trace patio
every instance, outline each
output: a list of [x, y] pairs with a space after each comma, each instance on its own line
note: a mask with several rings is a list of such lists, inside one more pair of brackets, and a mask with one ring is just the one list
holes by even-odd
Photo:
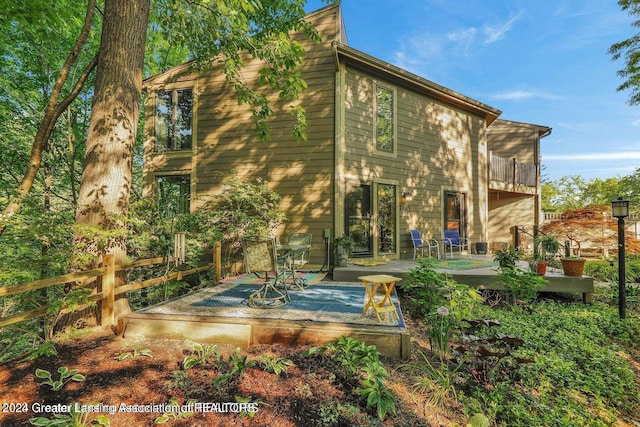
[[[321, 345], [343, 335], [353, 337], [376, 346], [383, 355], [395, 358], [407, 358], [410, 353], [410, 334], [405, 324], [395, 291], [392, 300], [399, 313], [399, 320], [384, 318], [380, 323], [370, 311], [366, 317], [362, 315], [365, 291], [357, 277], [383, 274], [405, 278], [408, 270], [417, 266], [413, 260], [393, 260], [381, 265], [352, 265], [334, 269], [332, 279], [324, 278], [324, 274], [307, 272], [310, 285], [302, 291], [290, 291], [291, 301], [280, 308], [254, 308], [247, 306], [248, 297], [258, 286], [254, 279], [241, 279], [234, 282], [217, 284], [129, 314], [126, 319], [125, 333], [126, 337], [158, 337], [188, 339], [203, 343], [224, 343], [246, 348], [254, 344], [284, 343], [294, 345]], [[447, 263], [441, 271], [449, 273], [457, 282], [483, 289], [502, 289], [495, 279], [497, 267], [490, 256], [474, 256], [470, 259]], [[558, 273], [549, 273], [544, 277], [549, 281], [542, 292], [582, 293], [584, 303], [590, 303], [595, 281], [590, 277], [568, 277]], [[402, 288], [403, 280], [397, 286]]]
[[157, 337], [187, 339], [203, 343], [224, 343], [246, 348], [254, 344], [281, 343], [295, 345], [321, 345], [344, 335], [350, 336], [376, 346], [382, 355], [397, 358], [406, 358], [410, 355], [409, 333], [405, 325], [395, 292], [391, 300], [399, 313], [399, 319], [388, 317], [379, 322], [370, 310], [366, 316], [362, 315], [365, 290], [361, 283], [323, 281], [309, 286], [302, 291], [290, 290], [291, 301], [283, 306], [275, 308], [253, 308], [247, 304], [250, 294], [256, 290], [258, 285], [250, 283], [223, 283], [190, 293], [174, 299], [131, 313], [126, 320], [125, 337]]

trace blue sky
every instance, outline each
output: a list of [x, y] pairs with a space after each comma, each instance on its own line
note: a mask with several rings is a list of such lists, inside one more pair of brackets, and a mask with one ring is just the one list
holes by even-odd
[[[616, 177], [632, 174], [640, 165], [640, 106], [627, 105], [629, 93], [615, 91], [621, 80], [615, 73], [625, 65], [620, 61], [613, 62], [607, 51], [612, 44], [633, 35], [632, 20], [613, 0], [499, 0], [342, 0], [342, 8], [350, 46], [501, 110], [500, 118], [548, 126], [553, 129], [552, 134], [542, 140], [542, 160], [545, 178], [555, 180], [567, 175], [579, 175], [585, 179]], [[307, 11], [325, 6], [320, 0], [307, 2]]]

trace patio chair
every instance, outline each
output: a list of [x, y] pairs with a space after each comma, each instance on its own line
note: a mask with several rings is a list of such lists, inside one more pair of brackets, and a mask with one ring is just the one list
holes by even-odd
[[423, 239], [419, 231], [417, 230], [410, 230], [410, 232], [414, 250], [413, 257], [414, 261], [416, 259], [418, 250], [421, 252], [421, 257], [424, 257], [424, 248], [428, 249], [430, 258], [432, 255], [431, 250], [435, 249], [436, 258], [439, 258], [439, 245], [437, 239]]
[[[275, 240], [273, 237], [258, 236], [243, 238], [242, 243], [244, 258], [244, 265], [246, 273], [253, 273], [259, 276], [264, 275], [264, 283], [258, 290], [250, 295], [248, 303], [249, 307], [268, 308], [273, 308], [282, 306], [289, 301], [289, 296], [285, 285], [282, 290], [277, 286], [282, 277], [281, 271], [278, 265]], [[273, 277], [269, 277], [270, 273]]]
[[458, 251], [462, 256], [462, 251], [466, 248], [469, 258], [471, 258], [471, 252], [470, 243], [469, 239], [465, 238], [461, 238], [458, 230], [443, 230], [443, 253], [446, 257], [447, 249], [450, 254], [450, 258], [453, 258], [453, 250]]
[[294, 233], [289, 235], [286, 245], [281, 246], [284, 250], [284, 255], [279, 258], [280, 265], [284, 268], [281, 272], [285, 284], [289, 283], [301, 290], [308, 285], [307, 280], [298, 275], [298, 270], [308, 263], [309, 259], [312, 235], [308, 233]]

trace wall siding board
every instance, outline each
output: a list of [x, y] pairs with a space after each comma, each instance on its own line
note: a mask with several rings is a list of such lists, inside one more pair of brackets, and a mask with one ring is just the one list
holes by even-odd
[[[442, 222], [442, 189], [458, 190], [467, 193], [469, 206], [468, 233], [470, 238], [477, 240], [486, 236], [486, 216], [477, 206], [487, 202], [477, 190], [480, 184], [481, 171], [473, 170], [471, 165], [479, 159], [478, 151], [486, 123], [483, 117], [473, 115], [429, 97], [379, 79], [359, 69], [347, 67], [345, 113], [346, 126], [345, 133], [349, 145], [345, 156], [346, 170], [359, 171], [364, 166], [374, 171], [371, 175], [399, 182], [399, 191], [410, 190], [414, 193], [409, 209], [419, 212], [419, 216], [409, 213], [401, 215], [399, 235], [402, 241], [401, 256], [411, 256], [411, 243], [407, 233], [410, 228], [418, 228], [435, 238], [441, 238]], [[397, 156], [392, 157], [374, 153], [374, 115], [371, 91], [376, 81], [385, 86], [396, 89]]]
[[[314, 236], [311, 264], [323, 265], [325, 258], [322, 230], [332, 227], [334, 206], [326, 201], [332, 200], [334, 154], [333, 149], [335, 106], [334, 95], [335, 63], [329, 44], [331, 40], [341, 39], [336, 8], [310, 17], [325, 42], [321, 44], [309, 42], [302, 37], [298, 37], [307, 51], [300, 70], [309, 87], [294, 101], [281, 101], [275, 93], [269, 96], [276, 114], [270, 122], [270, 140], [262, 143], [255, 133], [250, 108], [239, 103], [218, 66], [197, 75], [197, 144], [196, 197], [199, 204], [220, 194], [222, 180], [233, 168], [239, 176], [251, 180], [260, 177], [269, 181], [269, 187], [281, 195], [281, 205], [289, 219], [279, 232], [286, 234], [296, 231], [312, 232]], [[171, 153], [164, 162], [157, 158], [146, 165], [147, 176], [170, 168], [188, 170], [192, 164], [188, 159], [179, 158], [182, 154]], [[295, 121], [289, 112], [289, 105], [301, 104], [306, 109], [308, 141], [296, 142], [291, 135]], [[262, 64], [256, 60], [248, 60], [242, 76], [257, 87], [257, 72]]]
[[[467, 232], [472, 241], [486, 240], [497, 232], [499, 221], [487, 218], [501, 208], [488, 199], [488, 152], [499, 146], [503, 153], [513, 153], [524, 159], [530, 149], [526, 143], [531, 137], [531, 128], [505, 127], [497, 120], [488, 130], [486, 114], [463, 103], [446, 101], [434, 88], [416, 90], [419, 86], [401, 79], [387, 80], [386, 73], [345, 59], [337, 71], [332, 40], [345, 42], [339, 8], [325, 8], [309, 17], [324, 41], [316, 45], [300, 38], [307, 51], [300, 71], [309, 85], [298, 100], [282, 101], [276, 93], [269, 94], [275, 113], [270, 123], [270, 140], [262, 143], [255, 133], [250, 108], [239, 104], [218, 66], [197, 75], [185, 73], [184, 79], [197, 79], [197, 101], [195, 161], [180, 155], [150, 156], [152, 161], [146, 166], [146, 178], [169, 168], [184, 170], [194, 167], [196, 195], [200, 201], [219, 193], [221, 180], [233, 170], [246, 179], [264, 178], [281, 197], [281, 206], [289, 219], [279, 232], [307, 231], [313, 234], [312, 264], [322, 265], [326, 258], [322, 233], [324, 229], [340, 228], [342, 222], [335, 216], [343, 214], [339, 194], [346, 173], [366, 182], [398, 183], [398, 192], [411, 191], [413, 196], [409, 211], [399, 212], [400, 257], [412, 257], [408, 229], [419, 228], [425, 236], [440, 238], [443, 226], [443, 192], [449, 190], [466, 193], [468, 202]], [[374, 87], [377, 82], [395, 91], [395, 154], [378, 154], [374, 147], [375, 136]], [[296, 120], [288, 113], [291, 104], [305, 107], [308, 124], [306, 141], [297, 143], [290, 134]], [[261, 65], [259, 61], [248, 60], [243, 76], [257, 88], [257, 73]], [[524, 220], [530, 207], [527, 201], [517, 215]], [[344, 152], [336, 150], [336, 144], [343, 139], [345, 143]], [[337, 98], [341, 100], [344, 111], [336, 111]], [[335, 128], [339, 116], [340, 129]]]

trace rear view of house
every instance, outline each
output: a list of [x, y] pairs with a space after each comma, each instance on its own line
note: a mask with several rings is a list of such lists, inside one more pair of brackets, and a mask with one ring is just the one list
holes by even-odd
[[[289, 219], [280, 231], [284, 235], [299, 231], [313, 234], [310, 266], [321, 266], [327, 258], [327, 244], [333, 237], [347, 234], [357, 242], [354, 256], [376, 259], [410, 258], [414, 253], [408, 230], [419, 229], [425, 237], [441, 238], [444, 229], [455, 229], [473, 242], [508, 239], [509, 223], [502, 219], [510, 199], [522, 211], [518, 220], [537, 221], [539, 193], [539, 142], [548, 128], [498, 120], [501, 111], [349, 47], [339, 6], [329, 6], [306, 16], [319, 32], [323, 42], [316, 43], [297, 37], [307, 51], [300, 70], [308, 86], [297, 101], [285, 103], [274, 94], [270, 97], [277, 115], [270, 121], [271, 137], [262, 143], [254, 130], [250, 108], [238, 104], [234, 92], [218, 67], [197, 72], [187, 63], [146, 80], [147, 95], [145, 109], [145, 195], [159, 198], [174, 197], [171, 204], [165, 200], [160, 204], [174, 206], [176, 213], [192, 211], [221, 190], [222, 179], [233, 173], [248, 179], [263, 178], [282, 198], [281, 207]], [[516, 157], [535, 168], [534, 182], [505, 188], [493, 171], [497, 161]], [[303, 105], [308, 123], [307, 141], [298, 142], [290, 135], [295, 122], [289, 111], [292, 105]], [[244, 76], [247, 81], [257, 83], [258, 63], [249, 61]]]

